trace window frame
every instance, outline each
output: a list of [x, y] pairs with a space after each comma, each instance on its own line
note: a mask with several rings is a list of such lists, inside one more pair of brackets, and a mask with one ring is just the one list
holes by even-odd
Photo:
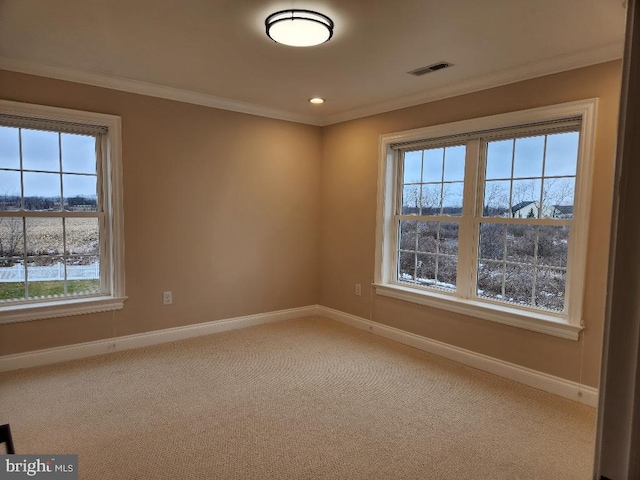
[[[572, 340], [577, 340], [583, 327], [582, 310], [585, 281], [587, 247], [596, 123], [597, 98], [584, 100], [479, 118], [381, 135], [379, 144], [378, 189], [376, 227], [376, 251], [374, 285], [376, 294], [458, 313]], [[477, 216], [482, 210], [477, 204], [479, 190], [485, 185], [479, 183], [485, 176], [479, 171], [482, 140], [470, 140], [482, 132], [487, 138], [511, 131], [518, 132], [528, 128], [535, 130], [539, 124], [569, 119], [581, 118], [573, 218], [569, 242], [566, 287], [567, 307], [564, 314], [555, 314], [543, 310], [523, 309], [500, 302], [470, 296], [465, 291], [465, 298], [448, 292], [422, 288], [398, 282], [393, 275], [397, 266], [397, 232], [395, 214], [402, 181], [398, 145], [426, 145], [440, 143], [463, 142], [467, 147], [465, 170], [464, 199], [475, 199], [463, 202], [463, 216], [452, 218], [460, 223], [458, 264], [470, 266], [478, 243], [474, 223], [483, 222]], [[475, 285], [475, 279], [465, 279], [464, 285]], [[475, 267], [467, 272], [457, 272], [473, 277]]]
[[101, 167], [97, 172], [98, 188], [101, 192], [102, 206], [102, 220], [100, 246], [100, 266], [101, 288], [100, 293], [74, 296], [46, 297], [3, 302], [0, 306], [0, 324], [118, 310], [124, 308], [125, 296], [123, 197], [122, 176], [121, 120], [119, 116], [3, 100], [0, 100], [0, 114], [21, 117], [26, 120], [59, 122], [106, 128], [106, 133], [100, 135]]

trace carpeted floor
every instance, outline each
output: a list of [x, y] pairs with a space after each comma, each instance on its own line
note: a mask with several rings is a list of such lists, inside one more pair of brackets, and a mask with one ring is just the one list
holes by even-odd
[[78, 453], [81, 479], [432, 479], [436, 480], [483, 479], [538, 479], [585, 480], [591, 476], [596, 410], [321, 318], [306, 318], [145, 348], [0, 375], [0, 423], [10, 422], [18, 453]]

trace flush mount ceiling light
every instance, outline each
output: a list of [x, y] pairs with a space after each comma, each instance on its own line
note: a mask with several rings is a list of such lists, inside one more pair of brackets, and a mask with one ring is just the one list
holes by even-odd
[[314, 97], [309, 99], [309, 102], [313, 104], [320, 104], [324, 103], [324, 99], [318, 97]]
[[266, 31], [267, 35], [273, 40], [278, 43], [296, 47], [306, 47], [318, 45], [326, 42], [332, 38], [334, 23], [330, 18], [325, 15], [309, 10], [291, 9], [277, 12], [268, 16], [265, 21]]

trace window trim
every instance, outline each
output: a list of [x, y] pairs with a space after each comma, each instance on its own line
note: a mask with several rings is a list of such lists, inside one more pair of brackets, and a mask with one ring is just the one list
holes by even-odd
[[[415, 303], [572, 340], [578, 340], [580, 331], [584, 328], [582, 313], [586, 268], [587, 245], [591, 203], [590, 199], [596, 127], [597, 98], [584, 100], [496, 115], [381, 135], [379, 143], [378, 187], [376, 226], [376, 250], [374, 283], [376, 294]], [[581, 117], [579, 156], [576, 174], [576, 187], [574, 203], [577, 207], [569, 248], [571, 271], [567, 271], [567, 297], [569, 301], [567, 315], [563, 316], [521, 309], [484, 300], [464, 299], [447, 294], [396, 283], [392, 273], [395, 269], [394, 259], [397, 241], [394, 237], [394, 214], [397, 191], [398, 154], [395, 147], [400, 144], [410, 144], [454, 137], [468, 138], [481, 132], [502, 129], [510, 129], [566, 119]], [[465, 182], [465, 190], [477, 187], [477, 182]], [[475, 179], [478, 172], [472, 172]], [[462, 206], [473, 209], [472, 205]]]
[[106, 127], [107, 131], [102, 146], [105, 150], [105, 163], [100, 174], [105, 176], [98, 187], [104, 189], [103, 196], [105, 227], [105, 243], [106, 249], [104, 259], [109, 267], [101, 271], [101, 275], [107, 272], [110, 294], [102, 293], [84, 296], [37, 299], [27, 302], [0, 304], [0, 325], [3, 324], [117, 310], [123, 309], [125, 300], [124, 241], [123, 189], [122, 178], [121, 120], [120, 116], [3, 100], [0, 100], [0, 114], [26, 117], [26, 118], [76, 123], [82, 125]]

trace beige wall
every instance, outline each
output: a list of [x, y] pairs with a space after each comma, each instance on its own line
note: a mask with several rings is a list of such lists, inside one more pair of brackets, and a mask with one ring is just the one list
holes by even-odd
[[[319, 128], [21, 74], [0, 71], [0, 92], [3, 99], [120, 115], [122, 119], [126, 260], [126, 292], [129, 298], [123, 311], [20, 323], [0, 326], [0, 355], [81, 342], [244, 315], [315, 304], [319, 301], [319, 177], [321, 132]], [[161, 292], [172, 290], [174, 305], [162, 307]]]
[[[120, 92], [8, 72], [0, 72], [0, 93], [5, 99], [122, 115], [127, 289], [128, 300], [123, 311], [0, 326], [0, 354], [7, 354], [231, 317], [317, 303], [544, 372], [597, 387], [603, 324], [613, 169], [621, 64], [612, 62], [330, 126], [322, 129]], [[593, 97], [600, 97], [584, 315], [587, 327], [579, 343], [374, 295], [368, 286], [373, 279], [378, 141], [381, 134]], [[173, 290], [174, 306], [161, 306], [161, 291]], [[363, 297], [354, 296], [354, 283], [364, 284]]]
[[[322, 209], [321, 304], [431, 338], [547, 373], [597, 387], [602, 338], [608, 253], [608, 243], [621, 66], [620, 62], [612, 62], [453, 98], [330, 126], [323, 128], [322, 190]], [[594, 177], [584, 313], [585, 331], [579, 343], [375, 295], [368, 289], [374, 275], [376, 192], [379, 135], [388, 133], [588, 98], [599, 97]], [[368, 285], [361, 298], [354, 295], [354, 283]], [[581, 378], [581, 351], [584, 344], [584, 358]]]

